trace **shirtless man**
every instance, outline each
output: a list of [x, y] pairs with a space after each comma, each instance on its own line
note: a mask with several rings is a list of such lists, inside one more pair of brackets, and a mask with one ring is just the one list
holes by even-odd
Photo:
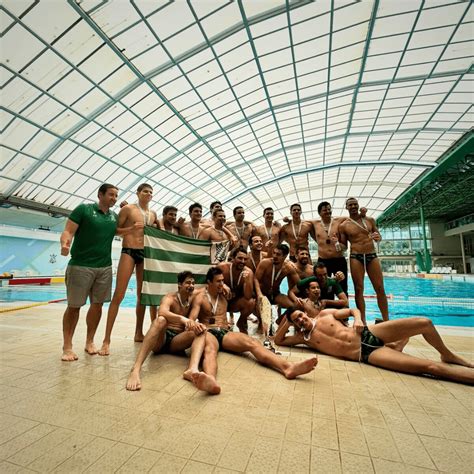
[[[206, 339], [206, 328], [201, 323], [188, 319], [194, 296], [194, 290], [195, 282], [192, 273], [187, 270], [178, 274], [178, 291], [166, 295], [162, 300], [159, 310], [159, 316], [153, 322], [146, 335], [126, 384], [127, 390], [134, 391], [141, 389], [140, 371], [143, 364], [151, 351], [157, 353], [180, 353], [191, 346], [191, 355], [188, 368], [183, 374], [184, 378], [195, 383], [193, 376], [199, 374], [199, 363], [204, 350]], [[211, 374], [202, 381], [207, 383], [198, 385], [199, 389], [215, 394], [220, 393], [220, 388]]]
[[213, 214], [213, 225], [210, 227], [204, 229], [201, 233], [201, 240], [205, 240], [213, 242], [220, 242], [229, 240], [233, 246], [238, 241], [236, 237], [225, 227], [226, 218], [225, 213], [222, 209], [216, 209]]
[[267, 257], [267, 253], [262, 251], [264, 245], [262, 239], [259, 235], [255, 235], [250, 237], [249, 243], [250, 247], [250, 252], [247, 257], [246, 266], [252, 270], [255, 273], [258, 265], [262, 259]]
[[308, 249], [304, 247], [298, 247], [296, 250], [296, 261], [294, 265], [300, 279], [303, 279], [313, 275], [313, 267], [309, 262], [310, 258]]
[[344, 217], [332, 217], [332, 209], [329, 202], [325, 201], [319, 203], [317, 210], [322, 220], [313, 221], [315, 235], [318, 246], [318, 263], [324, 263], [330, 275], [335, 275], [339, 270], [343, 273], [345, 278], [340, 283], [341, 286], [347, 297], [348, 294], [347, 283], [348, 274], [347, 269], [347, 261], [343, 254], [344, 248], [339, 241], [339, 225], [347, 219]]
[[300, 203], [291, 204], [290, 211], [292, 217], [292, 221], [282, 226], [278, 234], [278, 241], [281, 242], [286, 241], [290, 248], [290, 260], [295, 263], [296, 259], [296, 251], [297, 247], [304, 247], [309, 248], [309, 240], [308, 236], [311, 235], [315, 240], [314, 227], [309, 221], [301, 221], [301, 214], [302, 212]]
[[244, 208], [242, 206], [238, 206], [233, 209], [233, 214], [235, 222], [231, 223], [227, 223], [226, 226], [239, 240], [236, 246], [241, 246], [247, 249], [249, 244], [249, 239], [252, 234], [254, 227], [249, 222], [244, 222], [245, 214]]
[[222, 270], [224, 277], [224, 282], [230, 289], [231, 293], [231, 297], [228, 302], [228, 311], [233, 312], [240, 312], [240, 316], [237, 323], [237, 327], [241, 333], [248, 334], [248, 329], [247, 318], [254, 312], [255, 306], [255, 299], [253, 298], [254, 278], [253, 272], [245, 266], [247, 257], [247, 253], [244, 247], [240, 246], [233, 249], [230, 254], [231, 262], [222, 262], [216, 267]]
[[195, 239], [200, 239], [200, 234], [204, 228], [201, 224], [202, 212], [202, 205], [198, 203], [194, 203], [190, 205], [189, 210], [190, 222], [188, 223], [181, 218], [178, 220], [179, 234], [188, 237]]
[[222, 203], [219, 201], [213, 201], [210, 205], [210, 218], [206, 219], [201, 219], [201, 225], [206, 228], [214, 226], [214, 220], [213, 215], [214, 217], [214, 211], [218, 210], [222, 210]]
[[[286, 317], [279, 327], [275, 337], [275, 344], [289, 346], [304, 344], [322, 353], [349, 360], [363, 362], [374, 366], [405, 373], [420, 375], [426, 374], [453, 381], [473, 385], [474, 381], [474, 365], [450, 351], [446, 346], [430, 319], [422, 317], [416, 317], [393, 320], [378, 325], [364, 326], [360, 311], [353, 309], [328, 309], [320, 312], [316, 319], [310, 319], [305, 312], [291, 308], [286, 313]], [[412, 356], [387, 346], [388, 344], [417, 335], [422, 335], [427, 342], [440, 353], [441, 363]], [[355, 318], [353, 327], [345, 327], [340, 320], [351, 316]], [[286, 336], [290, 324], [295, 324], [296, 334], [292, 336]], [[455, 364], [463, 367], [454, 367], [448, 364]]]
[[380, 312], [384, 321], [389, 320], [387, 298], [385, 294], [381, 264], [375, 252], [374, 242], [381, 242], [381, 236], [377, 228], [373, 218], [360, 216], [358, 201], [354, 198], [348, 198], [346, 201], [346, 208], [349, 212], [349, 218], [339, 226], [340, 242], [342, 245], [347, 246], [347, 242], [351, 242], [350, 257], [350, 262], [351, 276], [354, 284], [356, 305], [361, 312], [362, 320], [365, 325], [364, 277], [366, 270], [377, 296], [377, 301]]
[[290, 250], [286, 244], [278, 244], [273, 251], [273, 258], [267, 258], [261, 261], [257, 268], [255, 276], [255, 288], [258, 302], [263, 296], [267, 297], [271, 304], [275, 304], [285, 308], [291, 307], [293, 303], [287, 295], [280, 292], [280, 286], [285, 276], [288, 280], [288, 287], [291, 288], [296, 285], [299, 280], [294, 264], [285, 260]]
[[179, 233], [177, 225], [177, 208], [173, 206], [164, 206], [163, 211], [162, 217], [159, 221], [159, 225], [158, 225], [160, 229], [170, 233], [177, 234]]
[[264, 348], [261, 343], [245, 334], [230, 332], [226, 317], [227, 309], [227, 301], [222, 295], [224, 284], [224, 276], [219, 268], [214, 267], [209, 269], [206, 276], [207, 287], [205, 291], [196, 296], [189, 317], [193, 321], [198, 319], [207, 327], [206, 344], [204, 351], [203, 367], [206, 373], [194, 378], [204, 380], [212, 374], [215, 378], [217, 371], [217, 353], [219, 349], [235, 353], [251, 352], [258, 362], [279, 371], [288, 379], [293, 379], [299, 375], [307, 374], [314, 369], [317, 363], [317, 358], [313, 357], [302, 362], [292, 363], [278, 356]]
[[272, 255], [273, 249], [278, 242], [278, 233], [281, 227], [281, 225], [276, 221], [274, 221], [274, 213], [273, 208], [268, 207], [263, 210], [264, 224], [260, 226], [254, 227], [253, 234], [255, 236], [259, 235], [262, 239], [265, 251], [268, 255]]
[[102, 346], [98, 353], [103, 356], [109, 355], [110, 342], [112, 330], [122, 301], [125, 295], [131, 275], [135, 269], [137, 290], [135, 342], [142, 342], [144, 337], [143, 332], [143, 325], [146, 306], [140, 303], [144, 263], [144, 234], [143, 225], [153, 226], [157, 219], [156, 213], [148, 208], [153, 195], [153, 189], [147, 182], [138, 186], [137, 192], [138, 202], [134, 204], [128, 204], [122, 207], [119, 213], [118, 227], [129, 227], [141, 222], [141, 227], [123, 236], [122, 251], [117, 270], [115, 290], [108, 311], [105, 335]]

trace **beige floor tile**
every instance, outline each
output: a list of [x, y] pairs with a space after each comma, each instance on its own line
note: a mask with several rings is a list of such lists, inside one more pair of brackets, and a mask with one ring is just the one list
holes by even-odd
[[163, 454], [152, 450], [148, 450], [143, 448], [138, 448], [135, 452], [116, 472], [122, 474], [129, 473], [133, 474], [139, 472], [148, 472], [158, 461]]
[[157, 473], [162, 474], [164, 473], [169, 474], [176, 473], [180, 473], [188, 461], [186, 459], [174, 456], [167, 454], [163, 454], [158, 460], [152, 467], [149, 471], [151, 473]]
[[456, 451], [445, 439], [429, 437], [430, 436], [420, 436], [421, 440], [436, 466], [440, 471], [453, 472], [469, 472], [474, 466], [468, 464]]
[[6, 461], [2, 461], [1, 463], [0, 461], [0, 472], [3, 474], [19, 474], [34, 473], [35, 471], [30, 470], [12, 463]]
[[[1, 315], [0, 328], [2, 334], [0, 376], [0, 459], [5, 457], [0, 472], [58, 471], [181, 472], [301, 472], [396, 472], [473, 471], [474, 407], [472, 401], [472, 387], [387, 371], [367, 365], [320, 356], [317, 370], [290, 382], [277, 373], [259, 365], [251, 357], [219, 353], [219, 379], [223, 390], [220, 396], [208, 397], [181, 378], [187, 358], [168, 355], [150, 356], [142, 368], [142, 391], [130, 393], [123, 388], [140, 345], [132, 342], [134, 326], [133, 310], [122, 310], [114, 331], [113, 352], [109, 358], [91, 357], [81, 352], [86, 327], [81, 317], [74, 340], [81, 360], [71, 364], [60, 362], [61, 331], [60, 322], [63, 309], [51, 306], [42, 308], [41, 317], [28, 310]], [[447, 336], [447, 345], [474, 361], [473, 337]], [[437, 357], [421, 338], [416, 338], [406, 347], [409, 353], [422, 357]], [[296, 361], [309, 356], [312, 352], [303, 348], [283, 348], [284, 356]], [[103, 333], [104, 319], [98, 333]]]
[[375, 470], [375, 474], [402, 474], [400, 473], [409, 474], [432, 474], [437, 471], [424, 468], [405, 464], [384, 459], [373, 458], [372, 460]]
[[340, 453], [338, 450], [332, 450], [324, 448], [313, 446], [311, 449], [311, 455], [310, 472], [313, 474], [319, 473], [324, 474], [337, 474], [342, 472]]
[[280, 460], [278, 468], [278, 473], [289, 473], [293, 474], [296, 472], [309, 472], [310, 468], [310, 461], [311, 447], [309, 446], [298, 443], [288, 442], [285, 441], [281, 449]]
[[372, 464], [370, 457], [362, 456], [354, 454], [342, 452], [341, 451], [342, 471], [344, 473], [372, 473], [374, 472]]
[[392, 431], [392, 435], [401, 457], [406, 464], [422, 467], [429, 469], [436, 469], [435, 466], [431, 460], [431, 458], [417, 434], [412, 434], [404, 432]]

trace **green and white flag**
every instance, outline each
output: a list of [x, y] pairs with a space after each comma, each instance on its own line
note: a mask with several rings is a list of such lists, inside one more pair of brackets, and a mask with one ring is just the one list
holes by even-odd
[[163, 296], [168, 293], [177, 291], [177, 274], [186, 270], [191, 271], [194, 275], [196, 284], [204, 284], [207, 271], [211, 266], [226, 260], [229, 247], [229, 241], [214, 243], [176, 235], [147, 225], [144, 230], [144, 274], [141, 299], [141, 304], [148, 305], [159, 305]]

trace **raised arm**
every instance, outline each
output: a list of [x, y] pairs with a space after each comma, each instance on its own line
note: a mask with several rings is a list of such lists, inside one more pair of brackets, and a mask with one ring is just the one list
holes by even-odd
[[329, 314], [332, 314], [335, 319], [339, 320], [343, 320], [348, 318], [353, 317], [354, 319], [353, 327], [355, 331], [359, 333], [362, 332], [364, 325], [361, 317], [361, 313], [358, 309], [354, 308], [346, 308], [337, 310], [333, 309], [328, 309], [322, 310], [319, 314], [319, 318]]
[[242, 272], [242, 278], [244, 279], [243, 288], [243, 297], [249, 300], [252, 298], [254, 285], [254, 278], [253, 271], [247, 267], [246, 266]]
[[263, 296], [260, 285], [260, 280], [263, 278], [265, 270], [265, 261], [261, 261], [258, 265], [256, 271], [254, 279], [254, 283], [256, 295], [258, 300], [260, 300]]
[[294, 336], [288, 336], [287, 334], [290, 324], [285, 315], [282, 321], [278, 327], [274, 339], [275, 344], [283, 346], [292, 346], [304, 343], [303, 335], [297, 331]]

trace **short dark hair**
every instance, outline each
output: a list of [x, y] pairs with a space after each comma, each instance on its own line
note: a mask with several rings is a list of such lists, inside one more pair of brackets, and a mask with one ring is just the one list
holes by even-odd
[[117, 189], [118, 192], [118, 190], [117, 186], [114, 185], [109, 183], [104, 183], [99, 187], [98, 191], [98, 195], [100, 194], [105, 195], [108, 189]]
[[224, 274], [223, 273], [223, 272], [220, 268], [214, 267], [210, 267], [206, 274], [206, 282], [211, 282], [213, 281], [215, 276]]
[[292, 306], [288, 308], [283, 315], [284, 316], [286, 316], [286, 318], [289, 324], [293, 324], [292, 318], [292, 314], [297, 310], [297, 308], [293, 306]]
[[328, 202], [326, 201], [322, 201], [324, 202], [319, 203], [317, 209], [318, 214], [320, 213], [322, 208], [325, 207], [330, 206], [332, 205]]
[[247, 250], [242, 246], [240, 246], [235, 248], [231, 251], [230, 256], [232, 259], [236, 257], [236, 255], [240, 252], [245, 253], [247, 256]]
[[350, 200], [354, 200], [358, 202], [358, 201], [357, 199], [353, 197], [350, 197], [346, 199], [345, 203], [347, 206], [347, 202]]
[[202, 210], [202, 205], [196, 202], [192, 204], [189, 207], [189, 214], [191, 214], [194, 209], [197, 208], [198, 208]]
[[263, 212], [263, 216], [265, 216], [266, 212], [269, 211], [273, 211], [273, 208], [272, 207], [268, 207], [264, 209]]
[[238, 206], [234, 208], [233, 211], [233, 216], [235, 216], [237, 211], [237, 210], [242, 209], [244, 209], [243, 206]]
[[327, 267], [325, 263], [321, 262], [317, 262], [313, 267], [313, 273], [316, 274], [316, 270], [319, 269], [323, 268], [327, 269]]
[[253, 243], [253, 241], [254, 237], [258, 237], [261, 238], [261, 236], [259, 235], [252, 235], [251, 237], [250, 235], [249, 242], [250, 247]]
[[212, 217], [215, 217], [218, 212], [223, 212], [225, 215], [225, 211], [222, 209], [215, 209], [212, 213]]
[[286, 256], [288, 255], [290, 250], [288, 245], [281, 243], [274, 248], [280, 250], [284, 256]]
[[309, 254], [309, 249], [306, 247], [302, 246], [298, 246], [295, 251], [296, 255], [297, 254], [301, 251], [307, 251]]
[[177, 279], [178, 283], [181, 284], [188, 278], [194, 278], [194, 276], [192, 272], [190, 271], [183, 271], [179, 273], [178, 272]]
[[212, 211], [215, 205], [218, 204], [222, 207], [222, 203], [219, 201], [213, 201], [210, 205], [210, 210]]
[[174, 211], [177, 212], [177, 208], [173, 206], [168, 205], [163, 208], [163, 215], [165, 215], [169, 213], [170, 211]]
[[153, 188], [150, 184], [146, 183], [143, 183], [138, 186], [137, 191], [138, 192], [142, 191], [145, 188], [151, 188], [149, 189], [153, 190]]
[[301, 204], [297, 203], [295, 203], [291, 205], [290, 208], [290, 212], [292, 211], [293, 207], [297, 206], [301, 209], [302, 209]]

